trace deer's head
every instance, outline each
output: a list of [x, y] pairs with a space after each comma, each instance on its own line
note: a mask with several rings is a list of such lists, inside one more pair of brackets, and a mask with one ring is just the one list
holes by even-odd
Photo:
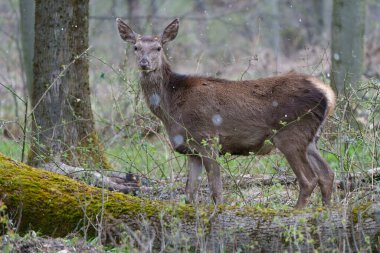
[[124, 22], [119, 18], [116, 20], [120, 36], [125, 41], [133, 44], [137, 62], [138, 66], [142, 71], [147, 72], [151, 72], [156, 70], [160, 68], [163, 60], [165, 56], [162, 47], [170, 41], [174, 40], [177, 35], [179, 26], [179, 22], [178, 18], [173, 21], [166, 27], [161, 35], [153, 36], [140, 35], [135, 32]]

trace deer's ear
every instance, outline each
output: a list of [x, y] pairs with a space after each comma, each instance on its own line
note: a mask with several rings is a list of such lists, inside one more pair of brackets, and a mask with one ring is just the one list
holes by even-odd
[[164, 44], [175, 39], [177, 35], [179, 27], [179, 19], [177, 18], [168, 25], [165, 29], [162, 35], [161, 43]]
[[138, 34], [133, 31], [126, 23], [119, 18], [117, 18], [116, 21], [119, 33], [121, 38], [125, 41], [135, 44]]

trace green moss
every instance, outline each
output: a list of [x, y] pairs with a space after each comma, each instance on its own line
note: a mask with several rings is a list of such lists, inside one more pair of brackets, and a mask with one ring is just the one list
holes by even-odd
[[282, 216], [286, 216], [290, 214], [290, 212], [288, 211], [281, 210], [277, 210], [270, 208], [259, 207], [253, 206], [247, 206], [243, 208], [235, 207], [227, 207], [227, 210], [234, 210], [236, 211], [236, 215], [241, 216], [249, 216], [254, 217], [261, 216], [265, 218], [265, 217]]
[[359, 217], [363, 218], [364, 219], [368, 217], [368, 211], [370, 207], [372, 204], [372, 202], [366, 202], [366, 203], [356, 206], [352, 209], [352, 215], [354, 223], [357, 223], [359, 221]]
[[[77, 149], [76, 147], [76, 152], [75, 157], [80, 157], [80, 165], [84, 167], [89, 167], [85, 165], [94, 164], [104, 169], [111, 169], [112, 167], [104, 153], [104, 148], [99, 139], [98, 134], [94, 131], [79, 143]], [[70, 150], [68, 158], [68, 162], [71, 162], [73, 152]]]
[[102, 197], [102, 189], [95, 188], [81, 184], [64, 176], [33, 168], [9, 159], [0, 154], [0, 191], [5, 196], [4, 201], [12, 213], [22, 209], [21, 230], [25, 230], [29, 228], [35, 229], [44, 234], [61, 236], [73, 231], [82, 220], [85, 214], [93, 223], [104, 207], [105, 218], [118, 218], [125, 214], [132, 216], [140, 214], [148, 217], [158, 213], [162, 204], [158, 202], [144, 200], [139, 198], [119, 193], [105, 191], [105, 197], [103, 202]]
[[[163, 219], [166, 226], [170, 226], [174, 221], [189, 222], [201, 222], [206, 229], [211, 224], [210, 219], [214, 211], [218, 214], [231, 212], [239, 216], [259, 218], [260, 222], [274, 221], [276, 217], [290, 217], [304, 213], [308, 214], [304, 221], [311, 224], [321, 217], [328, 217], [329, 209], [319, 208], [298, 210], [290, 209], [277, 209], [248, 206], [239, 207], [220, 205], [214, 210], [214, 205], [200, 205], [194, 206], [176, 202], [154, 201], [92, 187], [78, 182], [67, 177], [42, 170], [33, 168], [21, 163], [12, 160], [0, 154], [0, 199], [6, 205], [8, 214], [16, 220], [21, 213], [20, 231], [25, 231], [32, 228], [44, 235], [63, 236], [68, 234], [88, 223], [96, 224], [102, 212], [104, 222], [111, 223], [120, 220], [132, 224], [143, 217], [152, 221]], [[358, 221], [358, 216], [366, 217], [368, 209], [372, 203], [368, 202], [352, 209], [354, 223]], [[93, 227], [89, 234], [96, 232]]]
[[[9, 212], [16, 214], [22, 209], [20, 231], [25, 231], [31, 228], [43, 234], [58, 236], [63, 236], [90, 222], [95, 225], [103, 212], [105, 222], [111, 222], [116, 220], [131, 221], [139, 219], [143, 217], [152, 220], [165, 219], [169, 224], [173, 217], [182, 221], [191, 222], [196, 218], [207, 223], [212, 210], [211, 206], [194, 206], [184, 204], [150, 200], [88, 186], [64, 176], [31, 167], [12, 160], [0, 154], [0, 190], [3, 194], [5, 203], [9, 208]], [[83, 221], [84, 217], [90, 221]], [[93, 228], [90, 234], [95, 232]]]

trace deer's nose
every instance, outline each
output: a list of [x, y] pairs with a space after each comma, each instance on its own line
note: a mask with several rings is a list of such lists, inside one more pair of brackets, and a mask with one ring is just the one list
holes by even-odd
[[143, 58], [140, 62], [140, 67], [143, 69], [148, 69], [149, 65], [149, 61], [145, 58]]

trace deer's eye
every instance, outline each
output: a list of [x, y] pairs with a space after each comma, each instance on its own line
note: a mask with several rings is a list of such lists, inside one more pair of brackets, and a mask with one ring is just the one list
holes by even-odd
[[138, 50], [137, 46], [135, 46], [134, 49], [136, 52]]
[[163, 48], [159, 47], [158, 46], [157, 51], [161, 51], [161, 49]]

